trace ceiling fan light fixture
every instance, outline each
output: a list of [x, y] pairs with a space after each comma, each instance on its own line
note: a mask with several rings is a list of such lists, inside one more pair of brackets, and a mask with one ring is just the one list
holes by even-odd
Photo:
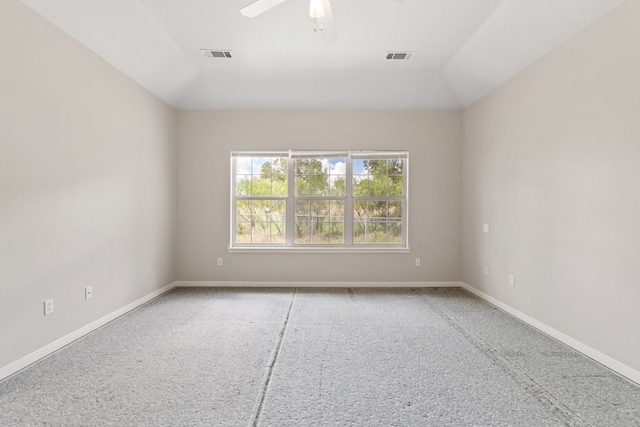
[[321, 18], [325, 16], [325, 13], [323, 4], [322, 0], [310, 0], [310, 17], [316, 19]]
[[310, 17], [314, 19], [314, 33], [319, 27], [321, 32], [323, 29], [323, 24], [322, 19], [325, 15], [324, 5], [322, 0], [310, 0]]

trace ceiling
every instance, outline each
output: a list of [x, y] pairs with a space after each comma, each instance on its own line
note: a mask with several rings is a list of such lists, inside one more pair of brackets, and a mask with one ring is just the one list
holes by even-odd
[[[331, 0], [338, 41], [325, 44], [323, 33], [314, 31], [308, 0], [289, 0], [254, 18], [243, 17], [239, 11], [253, 0], [21, 0], [26, 4], [172, 106], [181, 109], [459, 109], [470, 105], [618, 4], [618, 0]], [[417, 53], [411, 61], [385, 61], [387, 51], [409, 51]], [[200, 49], [223, 49], [232, 51], [233, 59], [206, 58]]]

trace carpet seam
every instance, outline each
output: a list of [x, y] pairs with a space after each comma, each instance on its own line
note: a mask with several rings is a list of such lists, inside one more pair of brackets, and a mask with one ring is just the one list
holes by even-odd
[[[424, 302], [436, 310], [445, 321], [472, 343], [472, 345], [493, 362], [503, 368], [504, 372], [515, 379], [529, 384], [529, 386], [537, 390], [533, 393], [537, 400], [544, 404], [550, 404], [563, 417], [566, 427], [577, 425], [584, 425], [585, 421], [577, 414], [565, 405], [559, 402], [557, 398], [527, 374], [519, 370], [510, 362], [498, 353], [498, 350], [469, 328], [463, 323], [457, 320], [454, 315], [441, 305], [427, 298], [428, 294], [423, 290], [416, 287], [411, 289], [422, 296]], [[530, 387], [525, 387], [526, 391]]]
[[263, 412], [266, 397], [271, 380], [274, 368], [280, 352], [286, 331], [297, 291], [297, 288], [294, 288], [290, 303], [284, 320], [281, 328], [268, 365], [264, 381], [252, 420], [250, 426], [257, 427]]

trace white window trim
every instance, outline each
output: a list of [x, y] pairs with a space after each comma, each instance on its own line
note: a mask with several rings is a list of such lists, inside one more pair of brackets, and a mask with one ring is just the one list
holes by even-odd
[[305, 253], [344, 254], [380, 254], [403, 253], [410, 253], [412, 248], [406, 247], [363, 247], [332, 247], [316, 245], [319, 247], [303, 246], [290, 247], [286, 246], [272, 246], [274, 247], [260, 246], [227, 247], [227, 253]]
[[[308, 151], [276, 150], [274, 151], [232, 151], [230, 162], [231, 181], [230, 202], [231, 225], [230, 230], [230, 245], [227, 249], [227, 253], [327, 253], [354, 254], [377, 253], [383, 254], [396, 253], [410, 253], [409, 241], [409, 151], [388, 151], [378, 150], [356, 151]], [[286, 197], [280, 196], [255, 196], [261, 200], [286, 200], [286, 244], [262, 245], [234, 245], [236, 225], [235, 205], [236, 197], [236, 166], [235, 157], [251, 157], [281, 157], [288, 158], [287, 173], [288, 192]], [[295, 195], [295, 170], [294, 163], [296, 158], [326, 158], [328, 157], [342, 157], [346, 158], [345, 203], [344, 244], [334, 245], [294, 244], [295, 203], [297, 199]], [[347, 220], [346, 213], [353, 211], [353, 205], [354, 197], [352, 193], [352, 160], [368, 159], [382, 159], [401, 158], [405, 160], [403, 167], [403, 214], [402, 218], [403, 234], [403, 244], [385, 244], [381, 245], [365, 244], [354, 244], [352, 240], [353, 236], [353, 219]], [[372, 200], [398, 200], [398, 198], [386, 197], [371, 197]], [[335, 200], [335, 197], [327, 196], [326, 200]]]

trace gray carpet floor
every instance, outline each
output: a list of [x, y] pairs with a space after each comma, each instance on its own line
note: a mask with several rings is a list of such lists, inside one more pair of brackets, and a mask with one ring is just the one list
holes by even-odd
[[640, 426], [640, 387], [460, 289], [242, 289], [178, 288], [135, 310], [0, 383], [0, 426], [470, 426]]

